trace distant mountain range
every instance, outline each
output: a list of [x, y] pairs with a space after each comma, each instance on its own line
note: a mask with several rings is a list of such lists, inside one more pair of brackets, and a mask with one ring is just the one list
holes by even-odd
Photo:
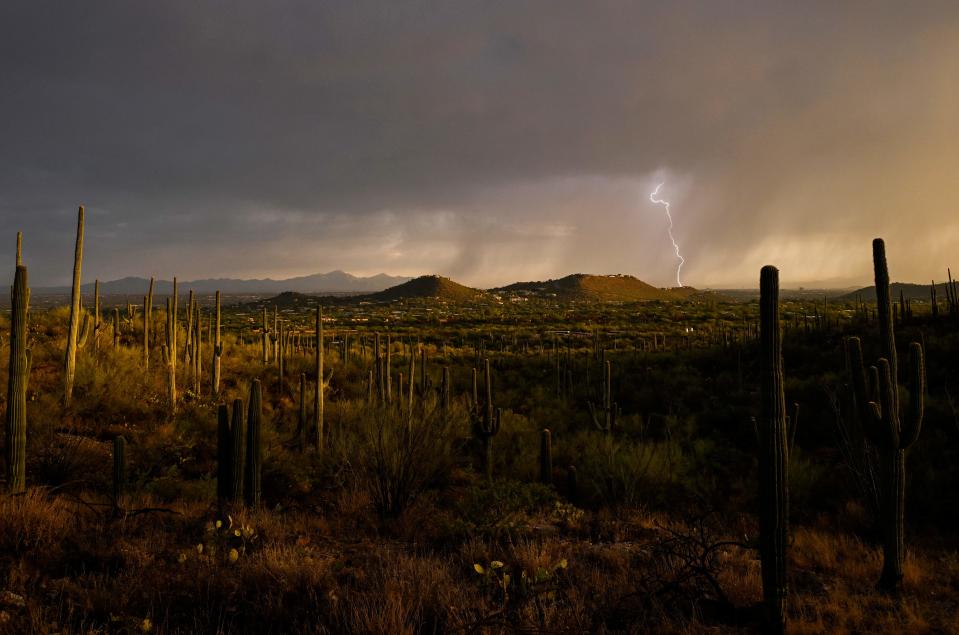
[[[202, 294], [214, 293], [218, 290], [224, 294], [277, 294], [287, 291], [309, 294], [374, 293], [407, 282], [410, 277], [381, 274], [368, 277], [360, 277], [339, 270], [331, 272], [278, 280], [272, 279], [237, 279], [227, 278], [178, 281], [178, 288], [184, 292], [190, 290]], [[118, 280], [101, 282], [100, 289], [102, 295], [146, 295], [149, 285], [149, 279], [138, 277], [126, 277]], [[65, 286], [33, 288], [34, 295], [51, 294], [69, 294], [70, 288]], [[172, 281], [160, 280], [155, 283], [154, 294], [166, 295], [172, 292]], [[94, 284], [90, 282], [82, 285], [81, 289], [84, 294], [93, 292]]]

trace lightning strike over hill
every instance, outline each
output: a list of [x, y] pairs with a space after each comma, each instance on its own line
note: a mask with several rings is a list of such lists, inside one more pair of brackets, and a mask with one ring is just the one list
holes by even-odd
[[676, 278], [677, 282], [677, 286], [682, 287], [681, 276], [681, 270], [685, 260], [680, 252], [680, 248], [673, 235], [673, 224], [669, 202], [661, 199], [656, 198], [660, 190], [664, 183], [659, 183], [649, 197], [649, 199], [652, 203], [664, 206], [668, 223], [668, 234], [676, 255], [680, 262], [677, 267]]

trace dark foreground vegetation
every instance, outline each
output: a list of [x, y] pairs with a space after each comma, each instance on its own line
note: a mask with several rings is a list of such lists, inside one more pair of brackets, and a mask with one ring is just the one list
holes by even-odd
[[779, 299], [776, 270], [764, 269], [762, 302], [561, 303], [493, 295], [476, 300], [423, 299], [329, 305], [320, 316], [316, 305], [198, 307], [187, 295], [118, 306], [91, 296], [68, 307], [27, 312], [26, 267], [18, 268], [11, 313], [0, 318], [3, 357], [6, 481], [0, 500], [0, 630], [19, 633], [576, 632], [726, 633], [787, 630], [796, 633], [959, 633], [959, 309], [952, 291], [929, 302], [885, 302], [879, 266], [880, 302], [802, 303]]

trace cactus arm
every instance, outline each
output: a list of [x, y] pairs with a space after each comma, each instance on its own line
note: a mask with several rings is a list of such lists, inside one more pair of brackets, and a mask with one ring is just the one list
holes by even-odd
[[904, 449], [909, 447], [918, 439], [924, 414], [925, 388], [926, 376], [922, 346], [917, 342], [910, 343], [909, 388], [910, 398], [908, 408], [904, 414], [904, 419], [902, 423], [899, 442], [899, 448]]

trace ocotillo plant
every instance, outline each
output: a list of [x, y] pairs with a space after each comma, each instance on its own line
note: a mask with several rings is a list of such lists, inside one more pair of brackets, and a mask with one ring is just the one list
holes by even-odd
[[215, 326], [213, 342], [212, 383], [212, 393], [215, 397], [219, 395], [219, 389], [221, 373], [221, 359], [223, 348], [221, 337], [221, 309], [220, 290], [215, 292]]
[[230, 431], [231, 452], [228, 497], [233, 503], [238, 504], [242, 502], [244, 494], [245, 462], [245, 449], [246, 429], [242, 399], [235, 399], [233, 403]]
[[27, 346], [27, 324], [30, 294], [28, 283], [27, 268], [21, 264], [16, 267], [12, 296], [12, 304], [7, 405], [5, 433], [6, 437], [6, 475], [8, 490], [13, 493], [19, 493], [25, 490], [26, 440], [27, 417], [26, 412], [26, 395], [31, 363], [31, 354]]
[[482, 416], [478, 415], [480, 409], [477, 403], [472, 419], [475, 435], [484, 441], [485, 450], [484, 455], [484, 466], [487, 480], [492, 482], [493, 464], [493, 438], [499, 432], [501, 423], [501, 408], [496, 408], [494, 414], [489, 358], [484, 360], [485, 397], [486, 399], [482, 409]]
[[899, 397], [897, 355], [889, 292], [889, 277], [883, 240], [876, 238], [873, 243], [873, 249], [881, 354], [876, 366], [870, 368], [872, 391], [868, 391], [860, 338], [850, 337], [847, 342], [853, 377], [853, 389], [863, 428], [872, 443], [878, 446], [880, 455], [881, 517], [884, 559], [883, 567], [878, 586], [883, 591], [895, 592], [901, 586], [904, 546], [905, 451], [918, 439], [924, 413], [925, 373], [923, 349], [919, 342], [910, 343], [909, 394], [908, 408], [901, 408]]
[[262, 459], [261, 436], [261, 388], [259, 379], [254, 379], [251, 385], [248, 407], [247, 423], [246, 456], [244, 487], [244, 499], [247, 506], [253, 509], [259, 508], [261, 495]]
[[79, 206], [71, 298], [71, 307], [67, 339], [65, 358], [64, 391], [63, 400], [65, 406], [69, 406], [72, 400], [75, 377], [78, 332], [80, 324], [81, 302], [80, 291], [84, 228], [84, 206]]
[[552, 473], [553, 469], [551, 433], [549, 429], [543, 429], [541, 433], [540, 460], [540, 479], [543, 484], [552, 485]]
[[230, 464], [232, 456], [232, 439], [229, 416], [229, 410], [227, 404], [220, 404], [218, 408], [217, 443], [217, 497], [218, 503], [222, 504], [230, 499], [231, 491], [231, 480], [232, 470]]
[[118, 511], [121, 507], [121, 499], [126, 489], [127, 472], [126, 457], [126, 442], [124, 436], [116, 436], [113, 441], [113, 490], [114, 506]]
[[787, 587], [785, 554], [788, 538], [788, 455], [785, 404], [783, 388], [782, 337], [780, 318], [778, 270], [770, 265], [761, 269], [760, 290], [760, 360], [761, 410], [758, 428], [759, 454], [760, 553], [761, 557], [763, 591], [768, 632], [785, 633]]

